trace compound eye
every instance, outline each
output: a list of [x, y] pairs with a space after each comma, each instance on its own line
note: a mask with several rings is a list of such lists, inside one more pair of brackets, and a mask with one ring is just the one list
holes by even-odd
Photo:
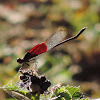
[[23, 59], [17, 58], [17, 62], [20, 64], [23, 63]]

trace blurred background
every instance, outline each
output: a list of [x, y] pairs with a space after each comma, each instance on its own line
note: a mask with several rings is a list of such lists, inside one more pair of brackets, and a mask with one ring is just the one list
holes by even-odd
[[[81, 28], [85, 27], [89, 27], [88, 28], [80, 37], [75, 40], [71, 41], [60, 46], [39, 56], [37, 60], [38, 62], [38, 66], [39, 74], [41, 74], [46, 75], [48, 79], [52, 82], [52, 86], [53, 86], [60, 82], [62, 85], [66, 85], [81, 86], [81, 89], [85, 96], [93, 98], [99, 98], [100, 96], [100, 0], [0, 0], [0, 85], [1, 87], [11, 80], [16, 74], [17, 73], [20, 66], [17, 62], [17, 58], [22, 58], [25, 54], [25, 52], [29, 50], [34, 46], [39, 43], [44, 41], [50, 36], [60, 29], [64, 29], [66, 30], [68, 34], [68, 38], [72, 36], [73, 36], [79, 32]], [[0, 90], [0, 100], [15, 100], [10, 98], [12, 97], [6, 93], [2, 90]]]

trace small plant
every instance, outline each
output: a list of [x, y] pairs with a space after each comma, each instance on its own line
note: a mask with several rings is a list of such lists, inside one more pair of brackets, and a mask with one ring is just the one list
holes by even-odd
[[82, 100], [91, 100], [89, 99], [83, 99], [84, 96], [83, 95], [81, 92], [80, 87], [75, 87], [67, 85], [68, 86], [61, 86], [61, 84], [58, 84], [53, 87], [50, 88], [51, 84], [51, 82], [43, 75], [38, 75], [38, 73], [37, 72], [30, 69], [27, 70], [20, 71], [20, 73], [21, 73], [19, 77], [20, 80], [18, 82], [14, 83], [10, 83], [4, 86], [3, 87], [4, 90], [13, 97], [18, 100], [77, 100], [75, 99]]
[[44, 93], [40, 93], [39, 91], [36, 93], [34, 93], [25, 89], [26, 88], [22, 88], [17, 85], [13, 84], [8, 84], [10, 85], [6, 85], [6, 86], [2, 88], [17, 99], [20, 100], [24, 100], [22, 99], [27, 100], [77, 100], [75, 99], [80, 100], [92, 100], [87, 98], [85, 98], [87, 99], [83, 98], [83, 95], [80, 91], [80, 87], [75, 87], [67, 85], [69, 86], [60, 86], [59, 88], [59, 85], [57, 85], [53, 87], [47, 91], [44, 91]]

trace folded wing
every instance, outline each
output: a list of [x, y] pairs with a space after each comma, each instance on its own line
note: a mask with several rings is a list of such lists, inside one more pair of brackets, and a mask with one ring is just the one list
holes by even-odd
[[64, 39], [67, 35], [66, 31], [62, 30], [57, 31], [54, 35], [53, 35], [46, 40], [45, 43], [47, 47], [47, 51], [51, 49], [61, 42], [61, 41], [65, 40]]

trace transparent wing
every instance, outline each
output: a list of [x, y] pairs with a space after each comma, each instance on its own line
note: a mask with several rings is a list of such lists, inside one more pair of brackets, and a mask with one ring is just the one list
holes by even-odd
[[47, 51], [51, 49], [62, 41], [64, 40], [64, 39], [67, 35], [66, 31], [62, 30], [57, 31], [54, 35], [53, 35], [45, 41], [45, 43], [47, 47]]

